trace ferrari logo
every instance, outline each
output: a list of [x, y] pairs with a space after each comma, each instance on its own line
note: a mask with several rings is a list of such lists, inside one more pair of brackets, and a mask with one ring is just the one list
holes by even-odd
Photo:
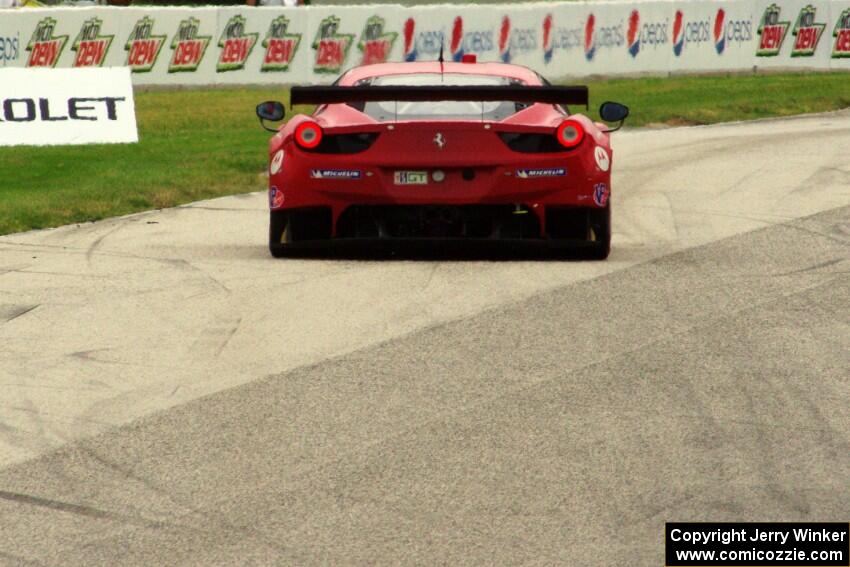
[[440, 149], [443, 149], [446, 144], [445, 140], [442, 134], [441, 133], [437, 133], [434, 138], [433, 141], [436, 146]]

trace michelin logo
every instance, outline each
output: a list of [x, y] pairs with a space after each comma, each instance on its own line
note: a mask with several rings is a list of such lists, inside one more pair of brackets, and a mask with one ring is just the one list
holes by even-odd
[[528, 179], [546, 177], [555, 177], [564, 176], [568, 173], [565, 168], [546, 168], [544, 169], [517, 169], [516, 174], [517, 178], [524, 179]]
[[309, 176], [314, 179], [352, 180], [357, 180], [361, 179], [361, 171], [359, 170], [322, 169], [312, 169]]

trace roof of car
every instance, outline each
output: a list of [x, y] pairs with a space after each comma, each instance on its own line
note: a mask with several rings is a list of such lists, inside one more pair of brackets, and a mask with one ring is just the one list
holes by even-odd
[[[425, 73], [439, 74], [441, 70], [441, 63], [434, 61], [422, 62], [385, 63], [368, 65], [352, 68], [344, 74], [339, 84], [344, 86], [353, 85], [359, 81], [366, 79], [380, 76]], [[540, 78], [535, 72], [528, 68], [517, 65], [498, 63], [467, 63], [445, 62], [442, 66], [442, 72], [453, 74], [491, 75], [515, 79], [529, 85], [540, 85]]]

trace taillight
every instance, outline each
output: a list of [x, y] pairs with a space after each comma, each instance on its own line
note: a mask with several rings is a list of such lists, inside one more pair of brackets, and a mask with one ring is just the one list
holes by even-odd
[[557, 130], [556, 136], [560, 144], [567, 148], [573, 148], [579, 145], [583, 139], [585, 134], [583, 127], [578, 121], [568, 119], [561, 123]]
[[320, 126], [314, 122], [303, 122], [297, 126], [294, 135], [296, 143], [301, 147], [305, 149], [311, 149], [315, 148], [321, 143], [323, 134]]

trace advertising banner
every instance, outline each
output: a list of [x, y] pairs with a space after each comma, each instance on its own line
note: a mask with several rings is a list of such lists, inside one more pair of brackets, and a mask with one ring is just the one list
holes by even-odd
[[21, 145], [74, 145], [104, 143], [130, 143], [138, 141], [132, 86], [129, 68], [46, 69], [34, 68], [0, 68], [0, 146]]
[[218, 10], [218, 34], [215, 38], [215, 82], [223, 84], [254, 83], [287, 83], [304, 81], [304, 73], [295, 73], [307, 66], [308, 60], [304, 52], [309, 49], [308, 29], [309, 14], [304, 11], [283, 11], [272, 8], [238, 7]]
[[336, 6], [310, 8], [310, 30], [305, 47], [306, 64], [304, 68], [307, 82], [326, 83], [333, 81], [342, 71], [354, 66], [400, 60], [402, 16], [404, 9], [398, 6], [368, 6], [346, 7]]
[[829, 3], [830, 13], [829, 24], [824, 32], [826, 36], [823, 39], [830, 54], [830, 67], [835, 70], [850, 70], [850, 1]]
[[5, 11], [0, 19], [0, 67], [82, 68], [128, 66], [135, 84], [148, 85], [329, 83], [349, 67], [380, 62], [436, 60], [442, 47], [446, 61], [460, 61], [465, 54], [475, 55], [477, 60], [525, 65], [553, 79], [593, 76], [748, 71], [763, 69], [804, 70], [850, 70], [850, 0], [644, 0], [630, 1], [418, 6], [380, 5], [300, 7], [232, 7], [58, 8]]
[[670, 31], [670, 70], [676, 72], [687, 72], [694, 67], [705, 71], [741, 71], [752, 69], [754, 65], [753, 56], [757, 40], [757, 29], [758, 21], [753, 2], [743, 1], [726, 1], [722, 2], [704, 2], [682, 3], [674, 7]]
[[800, 68], [829, 68], [831, 56], [828, 28], [830, 19], [830, 3], [819, 3], [803, 0], [792, 0], [781, 2], [761, 0], [755, 3], [757, 23], [756, 28], [756, 50], [757, 66], [765, 68], [787, 67]]

